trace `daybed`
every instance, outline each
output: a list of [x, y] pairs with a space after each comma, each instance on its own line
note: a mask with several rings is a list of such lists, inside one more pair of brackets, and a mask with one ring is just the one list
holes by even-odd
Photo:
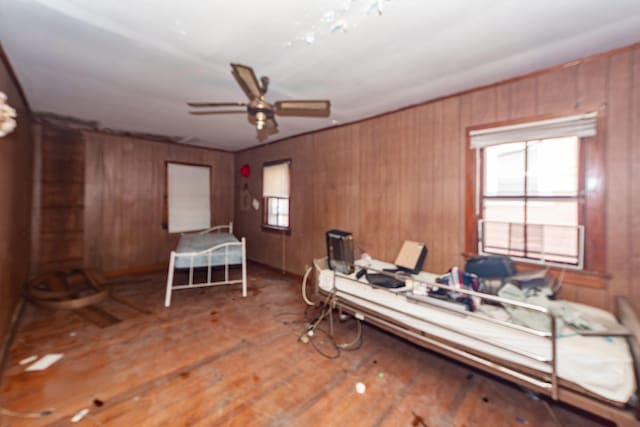
[[[246, 242], [244, 237], [240, 240], [233, 235], [233, 223], [220, 225], [198, 232], [181, 234], [176, 250], [171, 252], [168, 273], [165, 300], [165, 307], [170, 307], [172, 291], [184, 289], [242, 283], [242, 296], [247, 297], [246, 252]], [[183, 285], [174, 285], [174, 273], [176, 269], [188, 269], [188, 283]], [[242, 265], [242, 279], [230, 280], [228, 268], [232, 265]], [[194, 283], [194, 268], [207, 268], [206, 282]], [[224, 280], [212, 281], [212, 267], [224, 267]]]

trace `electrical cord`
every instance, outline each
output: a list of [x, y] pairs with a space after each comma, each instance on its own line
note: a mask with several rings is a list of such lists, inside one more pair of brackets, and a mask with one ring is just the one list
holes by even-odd
[[314, 306], [317, 304], [309, 300], [306, 294], [306, 283], [309, 275], [313, 269], [313, 267], [309, 267], [306, 271], [303, 278], [302, 285], [302, 296], [305, 303], [310, 306]]
[[[311, 343], [312, 347], [321, 355], [329, 359], [335, 359], [339, 357], [342, 351], [351, 351], [359, 349], [362, 345], [363, 341], [362, 324], [360, 320], [356, 318], [356, 336], [351, 342], [343, 343], [337, 343], [333, 336], [318, 325], [331, 315], [332, 305], [336, 291], [334, 290], [328, 294], [324, 301], [320, 305], [306, 306], [304, 313], [304, 321], [305, 325], [300, 336], [300, 341]], [[329, 338], [331, 346], [336, 350], [335, 354], [329, 353], [321, 349], [315, 341], [316, 331], [321, 332]], [[318, 310], [319, 308], [319, 313], [314, 317], [309, 316], [309, 312], [312, 308]]]
[[26, 413], [13, 411], [2, 407], [0, 407], [0, 414], [7, 416], [19, 418], [41, 418], [52, 414], [55, 412], [51, 409], [43, 410], [44, 411], [33, 413]]

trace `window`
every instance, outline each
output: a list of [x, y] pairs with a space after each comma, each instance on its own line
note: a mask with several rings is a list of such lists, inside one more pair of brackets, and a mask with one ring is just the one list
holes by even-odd
[[604, 270], [603, 205], [604, 196], [603, 149], [597, 145], [596, 134], [597, 116], [593, 113], [575, 116], [473, 130], [469, 131], [470, 143], [469, 158], [472, 171], [467, 176], [467, 252], [507, 255], [517, 260], [599, 271]]
[[562, 263], [578, 266], [582, 264], [582, 239], [583, 227], [579, 222], [579, 137], [567, 137], [501, 144], [483, 148], [483, 178], [481, 187], [481, 210], [479, 252], [484, 253], [501, 254], [543, 262]]
[[166, 219], [165, 223], [170, 233], [190, 231], [205, 229], [211, 227], [211, 203], [210, 182], [211, 170], [210, 166], [166, 162], [166, 169]]
[[290, 226], [290, 202], [290, 160], [285, 160], [276, 162], [268, 163], [263, 166], [263, 204], [264, 208], [263, 219], [263, 226], [267, 228], [282, 230], [289, 230]]

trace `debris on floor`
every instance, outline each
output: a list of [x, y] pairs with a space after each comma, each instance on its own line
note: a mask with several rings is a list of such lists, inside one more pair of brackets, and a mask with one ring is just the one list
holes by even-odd
[[34, 363], [28, 366], [25, 371], [38, 371], [45, 370], [58, 361], [63, 357], [63, 354], [47, 354]]
[[85, 408], [76, 413], [71, 419], [71, 422], [76, 423], [77, 423], [83, 419], [89, 412], [89, 409]]
[[33, 355], [28, 357], [27, 357], [19, 361], [19, 364], [22, 365], [28, 364], [38, 359], [38, 357], [37, 355]]
[[411, 413], [414, 417], [414, 418], [411, 424], [414, 427], [428, 427], [426, 423], [422, 417], [418, 415], [412, 410]]
[[360, 382], [359, 382], [355, 384], [355, 389], [358, 394], [364, 394], [366, 390], [366, 387], [364, 383]]

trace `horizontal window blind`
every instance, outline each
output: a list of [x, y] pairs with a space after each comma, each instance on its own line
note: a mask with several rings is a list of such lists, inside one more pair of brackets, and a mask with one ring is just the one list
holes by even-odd
[[473, 149], [479, 149], [491, 146], [505, 143], [546, 139], [574, 136], [581, 137], [586, 137], [595, 136], [597, 131], [597, 113], [588, 113], [579, 115], [499, 127], [470, 131], [470, 147]]
[[263, 197], [273, 197], [288, 198], [290, 191], [290, 179], [289, 172], [290, 162], [286, 162], [265, 166], [263, 167]]
[[168, 223], [170, 233], [198, 230], [209, 228], [211, 224], [210, 167], [206, 166], [197, 166], [174, 163], [168, 163], [167, 167], [168, 191]]

